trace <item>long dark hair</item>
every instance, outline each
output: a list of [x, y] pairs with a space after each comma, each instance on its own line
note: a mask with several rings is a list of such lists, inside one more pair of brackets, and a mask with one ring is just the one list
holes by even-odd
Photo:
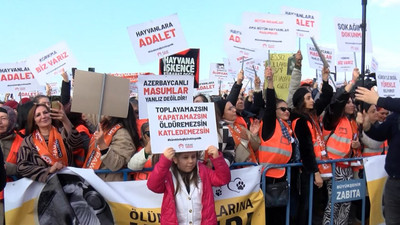
[[[191, 182], [192, 184], [193, 182], [198, 189], [197, 183], [198, 184], [199, 177], [198, 174], [197, 163], [196, 161], [196, 165], [192, 171], [187, 173], [182, 171], [178, 169], [177, 165], [174, 163], [172, 163], [171, 169], [173, 174], [177, 179], [179, 175], [180, 175], [186, 187], [190, 186]], [[180, 191], [180, 187], [179, 182], [176, 186], [176, 189], [174, 195], [175, 195]], [[199, 157], [199, 152], [196, 152], [196, 158], [198, 161]], [[179, 157], [180, 154], [183, 154], [181, 153], [175, 153], [175, 156], [173, 157]]]
[[101, 124], [104, 131], [107, 131], [113, 128], [115, 125], [120, 124], [126, 129], [127, 129], [130, 136], [137, 150], [140, 145], [140, 142], [138, 133], [137, 129], [136, 116], [130, 104], [131, 103], [127, 103], [129, 104], [127, 118], [113, 117], [108, 118], [110, 119], [104, 119]]

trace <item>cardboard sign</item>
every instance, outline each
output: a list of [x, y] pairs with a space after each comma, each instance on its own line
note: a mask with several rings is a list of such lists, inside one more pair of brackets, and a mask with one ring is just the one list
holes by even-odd
[[187, 49], [187, 43], [177, 14], [173, 14], [173, 15], [144, 23], [133, 25], [128, 28], [128, 32], [137, 58], [140, 64], [144, 64], [163, 57], [168, 56]]
[[254, 13], [244, 12], [242, 21], [244, 28], [244, 38], [243, 43], [248, 47], [268, 50], [275, 51], [294, 52], [296, 49], [296, 38], [297, 38], [295, 26], [296, 26], [294, 16], [281, 15], [277, 15], [258, 13]]
[[336, 68], [337, 72], [344, 72], [353, 71], [354, 67], [355, 69], [355, 64], [353, 54], [349, 53], [341, 53], [336, 55]]
[[109, 73], [108, 75], [114, 76], [116, 77], [120, 77], [129, 79], [130, 83], [129, 87], [130, 93], [130, 97], [137, 97], [138, 93], [137, 83], [138, 79], [138, 75], [154, 75], [154, 74], [149, 72], [145, 72], [143, 73]]
[[40, 84], [45, 85], [49, 79], [59, 78], [60, 84], [62, 79], [61, 75], [63, 71], [68, 71], [77, 66], [77, 62], [65, 42], [61, 42], [39, 53], [29, 57], [26, 62], [27, 66], [31, 69], [31, 71]]
[[[270, 55], [271, 57], [271, 68], [273, 69], [274, 73], [273, 82], [274, 80], [274, 88], [278, 98], [283, 99], [287, 99], [288, 95], [289, 86], [291, 78], [291, 74], [287, 76], [288, 64], [289, 60], [288, 59], [293, 55], [291, 54], [277, 54], [275, 53]], [[264, 82], [264, 90], [267, 86], [267, 82]]]
[[147, 105], [149, 103], [164, 103], [162, 102], [173, 103], [184, 102], [186, 103], [193, 102], [193, 76], [187, 75], [145, 75], [147, 76], [140, 75], [137, 83], [139, 94], [139, 119], [148, 118]]
[[[307, 44], [307, 50], [309, 62], [309, 65], [311, 68], [321, 70], [323, 67], [324, 66], [322, 61], [318, 53], [316, 48], [311, 44]], [[329, 69], [332, 71], [336, 70], [335, 69], [335, 53], [334, 49], [320, 47], [321, 52], [324, 56], [326, 60], [329, 65]]]
[[396, 97], [396, 98], [400, 97], [400, 87], [399, 89], [400, 83], [400, 74], [396, 72], [387, 72], [379, 71], [377, 72], [376, 73], [376, 79], [378, 91], [379, 96], [384, 97]]
[[28, 67], [25, 62], [20, 62], [16, 63], [12, 63], [0, 64], [0, 88], [2, 93], [14, 93], [18, 95], [20, 93], [30, 93], [38, 91], [43, 91], [44, 87], [38, 83], [33, 74]]
[[224, 63], [210, 63], [210, 66], [209, 79], [215, 80], [213, 79], [220, 80], [227, 79], [228, 77], [229, 76], [227, 71], [226, 71]]
[[[79, 112], [98, 115], [101, 109], [101, 115], [106, 115], [116, 117], [126, 118], [128, 114], [128, 107], [130, 107], [129, 100], [129, 81], [128, 79], [116, 77], [99, 73], [77, 70], [75, 71], [73, 99], [71, 109], [72, 112]], [[104, 82], [104, 92], [102, 93], [103, 82]], [[103, 75], [105, 79], [103, 80]]]
[[[335, 27], [337, 42], [337, 46], [339, 51], [344, 52], [361, 52], [362, 48], [362, 34], [361, 23], [362, 23], [361, 19], [339, 18], [335, 18]], [[372, 53], [371, 30], [369, 26], [370, 23], [367, 22], [366, 37], [366, 52]]]
[[209, 80], [204, 80], [200, 81], [199, 86], [194, 92], [194, 96], [195, 96], [200, 93], [202, 94], [209, 95], [219, 95], [219, 86], [216, 80], [212, 79], [207, 79]]
[[281, 13], [285, 15], [293, 15], [295, 16], [296, 24], [296, 30], [297, 36], [301, 38], [305, 38], [314, 37], [318, 39], [319, 35], [319, 30], [320, 22], [319, 20], [320, 16], [319, 12], [315, 11], [300, 9], [288, 7], [284, 6], [285, 7], [282, 7]]
[[200, 49], [188, 49], [179, 53], [160, 59], [159, 66], [159, 74], [168, 75], [190, 75], [194, 77], [194, 88], [198, 88], [199, 78], [199, 72], [200, 64], [199, 66], [200, 56]]
[[205, 150], [211, 145], [218, 147], [218, 138], [215, 115], [214, 103], [173, 103], [159, 103], [155, 104], [148, 104], [148, 114], [150, 130], [152, 153], [163, 153], [166, 148], [170, 147], [174, 148], [176, 152], [196, 151]]

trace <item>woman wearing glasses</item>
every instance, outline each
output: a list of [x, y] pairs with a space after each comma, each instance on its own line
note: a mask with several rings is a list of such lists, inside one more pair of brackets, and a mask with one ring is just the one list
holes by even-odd
[[[291, 123], [289, 119], [290, 114], [290, 110], [287, 103], [281, 99], [276, 99], [276, 95], [273, 84], [273, 73], [271, 68], [267, 67], [265, 71], [265, 79], [263, 79], [269, 83], [266, 90], [266, 108], [263, 117], [262, 124], [262, 128], [259, 133], [261, 141], [261, 144], [259, 148], [258, 155], [259, 163], [265, 166], [272, 164], [285, 164], [290, 161], [294, 161], [294, 154], [292, 154], [293, 150], [297, 142], [293, 136], [293, 132], [291, 127]], [[266, 209], [266, 224], [285, 224], [285, 206], [278, 207], [271, 207]], [[286, 171], [285, 168], [271, 168], [266, 171], [267, 180], [266, 178], [267, 185], [274, 183], [281, 182], [287, 180], [285, 175]]]

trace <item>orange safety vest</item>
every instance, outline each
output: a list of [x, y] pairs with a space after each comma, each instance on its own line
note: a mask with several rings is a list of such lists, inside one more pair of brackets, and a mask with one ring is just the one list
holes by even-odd
[[[288, 139], [283, 136], [281, 126], [277, 118], [276, 121], [275, 131], [272, 137], [265, 142], [262, 138], [262, 130], [260, 129], [259, 135], [261, 140], [261, 144], [257, 155], [260, 164], [266, 166], [270, 164], [284, 164], [288, 163], [291, 157], [292, 153], [292, 143]], [[280, 178], [284, 176], [285, 172], [285, 168], [271, 168], [266, 172], [266, 176], [276, 178]], [[287, 126], [289, 133], [293, 133], [292, 132], [291, 128]], [[285, 125], [288, 123], [282, 121]], [[260, 125], [262, 127], [262, 121]]]
[[[86, 157], [85, 153], [85, 149], [83, 148], [73, 149], [73, 156], [74, 162], [77, 168], [78, 167], [83, 167]], [[92, 134], [90, 134], [89, 129], [85, 126], [81, 124], [77, 126], [76, 129], [79, 133], [84, 132], [91, 140]]]
[[[313, 142], [313, 148], [316, 159], [317, 160], [323, 160], [322, 157], [322, 153], [324, 153], [326, 148], [325, 143], [323, 139], [322, 132], [318, 121], [317, 118], [312, 118], [313, 122], [313, 124], [309, 121], [307, 119], [307, 124], [311, 134], [312, 144]], [[318, 164], [319, 171], [322, 177], [331, 177], [332, 173], [330, 164]], [[292, 126], [294, 130], [295, 128], [299, 117], [292, 122]]]
[[[13, 164], [17, 164], [17, 154], [19, 150], [21, 144], [23, 140], [23, 139], [20, 135], [15, 132], [16, 135], [10, 148], [10, 150], [6, 160], [6, 162], [8, 162]], [[0, 200], [4, 199], [4, 190], [0, 192]], [[6, 181], [9, 182], [13, 181], [14, 180], [9, 177], [7, 177]]]
[[[133, 180], [147, 180], [151, 172], [152, 171], [144, 171], [142, 172], [132, 172], [131, 175]], [[152, 157], [149, 157], [149, 158], [144, 165], [143, 169], [144, 168], [152, 168]], [[145, 148], [141, 147], [140, 147], [135, 155], [136, 154]]]
[[387, 140], [385, 140], [380, 146], [379, 148], [371, 148], [365, 145], [364, 146], [362, 153], [362, 156], [365, 157], [369, 157], [379, 155], [385, 155], [387, 154], [388, 146]]
[[[237, 115], [237, 117], [235, 121], [236, 124], [239, 124], [243, 126], [248, 129], [249, 129], [245, 120], [242, 116]], [[254, 122], [253, 121], [253, 118], [248, 118], [250, 119], [250, 123]]]
[[[326, 146], [329, 158], [334, 159], [339, 159], [348, 158], [352, 156], [352, 151], [354, 151], [354, 156], [357, 156], [359, 150], [353, 149], [351, 147], [352, 140], [355, 140], [358, 136], [358, 132], [357, 125], [355, 120], [350, 120], [346, 117], [342, 117], [340, 120], [333, 133], [330, 131], [324, 129], [324, 138], [326, 141]], [[349, 165], [349, 162], [341, 162], [337, 165]]]

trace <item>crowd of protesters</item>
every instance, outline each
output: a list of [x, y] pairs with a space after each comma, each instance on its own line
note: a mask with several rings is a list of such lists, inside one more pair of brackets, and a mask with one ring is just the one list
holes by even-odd
[[[398, 139], [393, 143], [398, 134], [397, 112], [399, 104], [391, 104], [394, 99], [387, 100], [377, 97], [377, 93], [360, 87], [354, 96], [355, 85], [360, 76], [357, 67], [353, 70], [352, 79], [334, 92], [328, 82], [330, 74], [329, 68], [322, 69], [322, 83], [319, 87], [313, 84], [302, 84], [302, 56], [300, 51], [295, 54], [295, 66], [292, 72], [288, 99], [277, 99], [274, 87], [274, 68], [266, 67], [264, 77], [265, 84], [256, 76], [254, 80], [254, 90], [248, 93], [244, 93], [242, 84], [245, 74], [240, 71], [234, 84], [228, 94], [212, 97], [200, 94], [193, 98], [193, 102], [210, 102], [212, 98], [215, 105], [219, 146], [212, 147], [212, 152], [203, 152], [195, 156], [195, 160], [200, 159], [210, 168], [216, 162], [214, 158], [222, 157], [227, 165], [239, 162], [251, 162], [264, 165], [300, 162], [304, 165], [292, 170], [292, 177], [287, 178], [285, 168], [274, 168], [267, 171], [267, 185], [287, 179], [291, 179], [293, 204], [290, 217], [290, 224], [308, 224], [308, 210], [313, 210], [312, 224], [328, 224], [332, 220], [337, 224], [347, 224], [350, 216], [351, 202], [337, 203], [331, 210], [332, 179], [347, 180], [358, 177], [362, 170], [362, 162], [337, 163], [335, 171], [329, 170], [329, 166], [318, 164], [317, 160], [328, 159], [339, 159], [388, 154], [386, 168], [389, 173], [391, 185], [385, 189], [397, 197], [399, 169], [395, 164], [399, 154], [389, 150], [387, 146], [398, 145]], [[130, 99], [127, 118], [93, 115], [71, 112], [71, 83], [64, 72], [61, 93], [57, 101], [48, 94], [19, 100], [7, 99], [0, 105], [0, 161], [5, 163], [0, 168], [0, 188], [4, 188], [5, 182], [24, 177], [41, 182], [46, 182], [51, 175], [67, 166], [95, 169], [108, 169], [114, 172], [124, 168], [135, 170], [155, 167], [160, 159], [160, 155], [152, 154], [150, 142], [149, 120], [138, 118], [138, 101], [134, 98]], [[286, 207], [266, 208], [266, 224], [285, 224]], [[174, 158], [180, 156], [170, 149], [166, 149], [160, 166], [169, 166]], [[151, 175], [151, 171], [131, 172], [130, 180], [147, 180]], [[98, 174], [104, 181], [123, 181], [122, 173]], [[385, 212], [392, 215], [397, 206], [389, 207], [392, 200], [385, 198]], [[310, 178], [313, 178], [313, 208], [309, 208]], [[157, 184], [165, 181], [153, 178], [151, 187], [161, 193]], [[4, 196], [1, 192], [0, 213], [4, 222]], [[182, 181], [183, 187], [190, 188], [190, 182]], [[218, 169], [225, 171], [218, 160]], [[355, 97], [359, 100], [363, 104], [356, 104]], [[335, 218], [330, 218], [333, 209]], [[178, 168], [173, 176], [182, 170]], [[216, 184], [222, 185], [225, 181], [220, 181]], [[215, 147], [220, 153], [214, 151]], [[163, 174], [169, 172], [162, 170]]]

